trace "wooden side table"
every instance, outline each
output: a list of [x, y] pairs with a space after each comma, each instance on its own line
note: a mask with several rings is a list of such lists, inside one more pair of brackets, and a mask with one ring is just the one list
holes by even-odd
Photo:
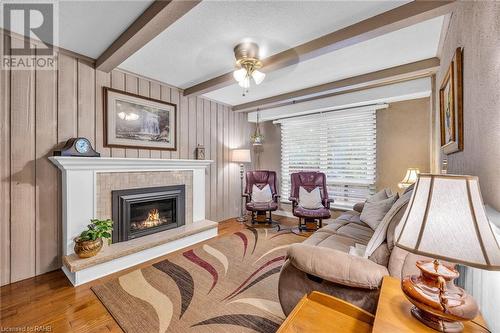
[[[438, 332], [428, 327], [413, 317], [410, 312], [413, 305], [407, 300], [402, 291], [399, 280], [390, 276], [386, 276], [383, 281], [375, 319], [373, 326], [373, 333], [385, 333], [390, 332], [411, 333], [418, 332], [435, 333]], [[464, 322], [464, 329], [463, 333], [485, 333], [490, 331], [483, 328], [487, 325], [480, 315], [471, 322]]]
[[322, 333], [326, 332], [335, 333], [368, 333], [372, 332], [373, 315], [364, 310], [342, 300], [329, 295], [314, 291], [308, 295], [304, 296], [289, 315], [280, 327], [277, 332], [282, 333], [301, 333], [305, 332], [310, 333]]

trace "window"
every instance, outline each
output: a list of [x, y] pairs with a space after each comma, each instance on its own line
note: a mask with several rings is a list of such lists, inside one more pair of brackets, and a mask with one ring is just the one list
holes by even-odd
[[356, 203], [362, 201], [375, 192], [376, 162], [376, 108], [365, 109], [335, 111], [280, 120], [276, 122], [281, 124], [281, 160], [282, 164], [281, 185], [282, 199], [286, 200], [290, 191], [290, 175], [295, 172], [302, 171], [321, 171], [327, 175], [327, 185], [330, 198], [334, 199], [333, 208], [351, 208]]

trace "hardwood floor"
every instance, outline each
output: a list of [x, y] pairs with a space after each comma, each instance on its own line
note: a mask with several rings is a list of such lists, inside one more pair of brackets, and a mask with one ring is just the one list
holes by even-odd
[[[161, 261], [187, 249], [197, 247], [200, 243], [166, 255], [105, 277], [77, 287], [72, 286], [61, 270], [55, 271], [5, 286], [0, 289], [0, 331], [5, 332], [9, 331], [67, 332], [123, 332], [105, 308], [90, 289], [93, 285], [100, 284], [136, 269], [148, 266], [155, 262]], [[219, 223], [218, 234], [217, 238], [241, 230], [245, 227], [232, 219]], [[274, 216], [282, 225], [295, 226], [298, 221], [286, 217]]]

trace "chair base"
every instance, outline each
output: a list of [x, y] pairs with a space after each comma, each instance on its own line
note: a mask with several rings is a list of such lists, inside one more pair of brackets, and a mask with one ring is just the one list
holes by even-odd
[[236, 221], [240, 223], [244, 223], [247, 222], [247, 217], [245, 216], [240, 216], [236, 218]]
[[[253, 212], [252, 210], [251, 214], [251, 218], [250, 222], [247, 222], [246, 225], [251, 227], [260, 226], [266, 228], [272, 228], [276, 227], [279, 232], [281, 228], [279, 223], [276, 221], [272, 219], [272, 211], [269, 211], [269, 216], [267, 217], [265, 211], [257, 212]], [[260, 220], [256, 218], [261, 216], [261, 219], [264, 215], [264, 220]]]
[[[299, 224], [297, 228], [292, 228], [292, 232], [299, 235], [308, 235], [316, 231], [322, 227], [323, 225], [323, 219], [321, 218], [315, 219], [317, 218], [303, 218], [299, 217]], [[312, 224], [310, 223], [315, 223], [317, 227], [313, 228], [308, 227], [307, 223]]]

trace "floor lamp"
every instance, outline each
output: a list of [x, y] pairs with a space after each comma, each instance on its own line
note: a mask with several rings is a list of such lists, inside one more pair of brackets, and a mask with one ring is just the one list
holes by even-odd
[[240, 203], [240, 215], [237, 219], [238, 222], [242, 223], [246, 222], [246, 218], [244, 213], [243, 200], [243, 185], [244, 167], [244, 163], [251, 163], [251, 155], [249, 149], [233, 149], [232, 152], [232, 161], [239, 163], [240, 167], [240, 181], [241, 185], [240, 190], [241, 190]]

